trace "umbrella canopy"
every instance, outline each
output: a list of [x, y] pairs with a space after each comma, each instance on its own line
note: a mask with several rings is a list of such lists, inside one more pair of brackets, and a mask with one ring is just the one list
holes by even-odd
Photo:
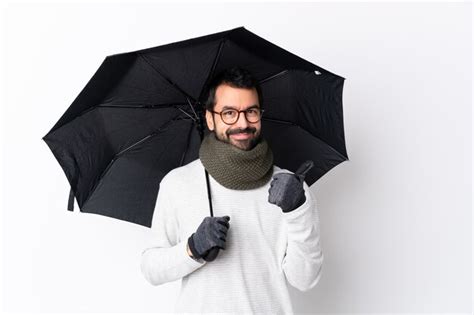
[[[305, 176], [309, 186], [342, 161], [348, 160], [344, 137], [342, 102], [343, 78], [297, 56], [248, 31], [243, 27], [156, 47], [108, 56], [82, 91], [55, 125], [43, 138], [66, 174], [71, 189], [70, 197], [75, 197], [81, 211], [103, 215], [150, 227], [161, 179], [171, 170], [197, 159], [205, 128], [204, 107], [207, 85], [214, 75], [229, 67], [240, 66], [250, 71], [260, 83], [263, 96], [262, 136], [267, 140], [274, 154], [274, 164], [294, 172], [303, 161], [312, 160], [315, 166]], [[67, 209], [72, 210], [73, 198]]]

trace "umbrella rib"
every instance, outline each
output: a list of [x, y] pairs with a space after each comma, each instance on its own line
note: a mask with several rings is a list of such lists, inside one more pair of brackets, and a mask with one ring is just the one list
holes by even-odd
[[112, 163], [121, 155], [135, 146], [141, 143], [151, 137], [155, 136], [159, 133], [163, 131], [164, 127], [165, 128], [171, 123], [175, 121], [182, 120], [186, 120], [181, 117], [177, 116], [176, 117], [168, 121], [157, 130], [146, 136], [128, 147], [124, 149], [115, 155], [111, 162]]
[[[176, 108], [179, 110], [184, 113], [184, 114], [188, 116], [194, 121], [196, 121], [196, 119], [194, 118], [189, 114], [180, 108]], [[196, 117], [197, 119], [197, 114]]]
[[203, 96], [203, 92], [204, 92], [206, 87], [213, 75], [219, 59], [220, 59], [221, 54], [222, 50], [224, 44], [227, 39], [228, 34], [226, 37], [225, 37], [220, 41], [218, 50], [215, 57], [210, 71], [206, 79], [203, 89], [200, 94], [200, 97]]
[[[101, 107], [112, 108], [116, 107], [121, 108], [154, 108], [158, 107], [161, 108], [172, 107], [182, 112], [188, 116], [193, 120], [196, 121], [196, 119], [182, 109], [177, 107], [178, 106], [183, 105], [181, 106], [185, 106], [188, 104], [179, 103], [175, 103], [171, 104], [163, 104], [134, 106], [126, 105], [116, 105], [118, 106], [112, 105], [99, 105], [96, 107]], [[197, 117], [196, 113], [194, 110], [191, 105], [191, 107], [197, 119]]]
[[[191, 107], [196, 117], [196, 119], [194, 118], [182, 109], [177, 107], [178, 106], [186, 106], [189, 104], [177, 103], [169, 103], [167, 104], [144, 105], [133, 106], [127, 105], [99, 105], [95, 107], [115, 108], [139, 108], [137, 109], [146, 108], [155, 108], [159, 107], [160, 108], [164, 108], [171, 107], [181, 111], [182, 112], [188, 116], [193, 120], [196, 121], [197, 117], [197, 115], [191, 105]], [[190, 100], [187, 97], [188, 101]]]
[[188, 103], [192, 110], [194, 114], [196, 119], [200, 119], [199, 118], [196, 112], [195, 111], [193, 106], [192, 105], [190, 100], [188, 99], [190, 98], [186, 98]]
[[262, 117], [261, 119], [264, 120], [290, 125], [295, 126], [299, 128], [305, 132], [318, 139], [322, 142], [324, 143], [342, 158], [345, 159], [347, 159], [347, 157], [346, 157], [334, 148], [319, 137], [310, 132], [303, 127], [298, 124], [288, 121], [281, 120], [269, 118]]
[[284, 69], [286, 70], [283, 70], [279, 72], [264, 79], [258, 82], [261, 84], [265, 82], [280, 76], [288, 72], [288, 70]]
[[281, 120], [277, 119], [262, 117], [260, 118], [263, 120], [272, 121], [274, 122], [286, 124], [293, 125], [301, 128], [298, 124], [288, 121]]
[[[86, 109], [76, 116], [70, 121], [67, 123], [69, 123], [78, 118], [100, 107], [107, 108], [135, 108], [139, 109], [146, 108], [153, 108], [157, 107], [160, 108], [164, 108], [171, 107], [176, 108], [176, 106], [187, 106], [187, 104], [181, 103], [163, 103], [165, 104], [145, 105], [138, 105], [134, 106], [128, 105], [106, 105], [100, 104]], [[61, 125], [58, 129], [62, 127]]]
[[128, 151], [135, 146], [154, 136], [163, 131], [164, 128], [166, 127], [171, 123], [178, 120], [188, 120], [185, 118], [183, 118], [178, 115], [172, 119], [168, 121], [158, 129], [150, 134], [146, 136], [130, 146], [116, 154], [115, 155], [101, 174], [98, 180], [92, 189], [88, 197], [84, 202], [82, 206], [84, 207], [87, 203], [100, 183], [107, 172], [117, 159], [127, 151]]
[[92, 108], [98, 107], [113, 108], [153, 108], [157, 107], [162, 108], [180, 106], [185, 106], [188, 104], [182, 103], [160, 103], [162, 104], [144, 105], [130, 105], [120, 104], [108, 105], [100, 104]]
[[147, 64], [163, 78], [167, 81], [174, 87], [184, 95], [187, 97], [191, 98], [194, 102], [195, 101], [193, 97], [188, 94], [183, 90], [175, 83], [170, 79], [158, 70], [142, 53], [137, 53], [137, 55], [143, 59]]
[[214, 72], [215, 68], [216, 68], [218, 61], [220, 58], [224, 42], [227, 40], [227, 39], [228, 34], [226, 37], [222, 39], [219, 45], [218, 51], [215, 58], [214, 59], [212, 67], [208, 77], [208, 81], [209, 80]]

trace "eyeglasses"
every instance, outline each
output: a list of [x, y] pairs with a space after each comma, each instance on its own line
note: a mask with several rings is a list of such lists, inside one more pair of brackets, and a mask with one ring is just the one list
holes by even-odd
[[244, 112], [246, 120], [250, 123], [254, 123], [258, 122], [261, 118], [263, 114], [264, 110], [259, 108], [249, 108], [249, 109], [238, 111], [240, 110], [232, 109], [227, 109], [220, 112], [217, 112], [210, 110], [212, 113], [219, 114], [222, 120], [225, 124], [231, 125], [237, 122], [240, 116], [240, 112]]

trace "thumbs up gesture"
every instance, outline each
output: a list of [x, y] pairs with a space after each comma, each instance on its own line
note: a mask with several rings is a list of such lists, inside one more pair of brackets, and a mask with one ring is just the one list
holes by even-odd
[[292, 173], [278, 173], [274, 175], [270, 184], [268, 201], [280, 207], [284, 213], [294, 210], [303, 204], [306, 200], [303, 184], [306, 174], [315, 164], [309, 159], [301, 165], [294, 174]]

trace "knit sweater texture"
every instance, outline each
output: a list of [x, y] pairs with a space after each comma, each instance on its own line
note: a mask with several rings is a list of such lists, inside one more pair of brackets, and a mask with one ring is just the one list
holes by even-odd
[[261, 138], [260, 142], [250, 150], [243, 150], [223, 141], [217, 139], [214, 131], [204, 137], [199, 150], [199, 158], [206, 169], [213, 177], [213, 178], [223, 186], [230, 189], [241, 190], [253, 189], [264, 185], [272, 177], [273, 154], [265, 138]]
[[[181, 279], [181, 290], [175, 305], [175, 312], [187, 312], [233, 314], [293, 314], [293, 309], [288, 289], [288, 284], [301, 291], [308, 291], [319, 282], [322, 270], [323, 254], [320, 242], [319, 215], [315, 199], [305, 181], [304, 186], [306, 201], [301, 206], [286, 214], [277, 206], [268, 202], [268, 193], [270, 182], [258, 188], [246, 190], [233, 190], [220, 185], [213, 177], [209, 175], [214, 216], [230, 215], [230, 224], [226, 240], [226, 250], [221, 250], [215, 261], [207, 262], [202, 259], [197, 261], [189, 257], [186, 248], [188, 237], [195, 232], [204, 218], [210, 214], [204, 167], [199, 158], [184, 166], [171, 170], [161, 181], [152, 223], [150, 241], [142, 253], [140, 269], [146, 280], [154, 286]], [[273, 165], [273, 174], [281, 172], [291, 172]]]

